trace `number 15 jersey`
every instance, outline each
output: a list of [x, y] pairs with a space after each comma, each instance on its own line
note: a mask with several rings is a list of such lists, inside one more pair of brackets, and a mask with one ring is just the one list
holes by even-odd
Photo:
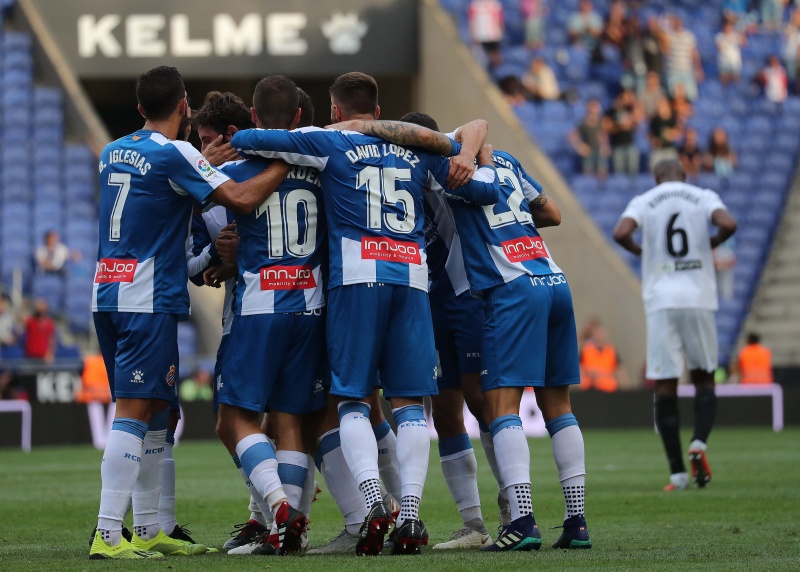
[[141, 130], [108, 144], [100, 154], [99, 171], [100, 197], [98, 262], [93, 286], [92, 307], [93, 312], [117, 312], [189, 314], [188, 274], [185, 253], [185, 247], [194, 200], [202, 202], [220, 185], [229, 180], [227, 176], [212, 167], [194, 147], [184, 141], [173, 141], [155, 131]]
[[621, 217], [633, 219], [642, 231], [642, 292], [646, 313], [664, 309], [701, 309], [714, 311], [718, 309], [716, 281], [709, 231], [710, 218], [716, 209], [727, 209], [718, 195], [712, 191], [681, 182], [668, 182], [659, 185], [631, 200]]
[[[313, 167], [319, 171], [328, 223], [331, 288], [343, 285], [380, 282], [428, 291], [428, 278], [423, 228], [423, 187], [444, 187], [449, 169], [449, 160], [414, 148], [407, 149], [360, 133], [322, 129], [312, 127], [289, 131], [252, 129], [237, 132], [230, 143], [244, 156], [257, 156], [282, 159], [291, 164]], [[494, 202], [498, 193], [493, 169], [482, 182], [475, 180], [458, 191], [472, 200]]]

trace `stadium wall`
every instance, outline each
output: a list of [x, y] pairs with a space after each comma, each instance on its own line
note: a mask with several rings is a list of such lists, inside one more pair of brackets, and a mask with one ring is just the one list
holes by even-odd
[[420, 0], [420, 69], [416, 86], [416, 99], [419, 110], [431, 114], [443, 129], [452, 129], [474, 118], [485, 118], [490, 124], [489, 140], [495, 148], [507, 151], [518, 157], [558, 204], [563, 214], [562, 225], [556, 229], [544, 229], [542, 233], [557, 262], [567, 275], [575, 303], [576, 316], [579, 328], [590, 316], [597, 316], [608, 330], [612, 341], [628, 365], [632, 379], [638, 379], [645, 356], [645, 324], [639, 282], [624, 261], [618, 256], [573, 195], [566, 183], [546, 156], [531, 140], [495, 85], [462, 42], [452, 21], [435, 0]]

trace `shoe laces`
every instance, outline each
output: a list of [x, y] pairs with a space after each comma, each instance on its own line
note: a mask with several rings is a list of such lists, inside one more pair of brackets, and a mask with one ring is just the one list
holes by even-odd
[[180, 531], [188, 536], [191, 536], [191, 530], [187, 528], [189, 523], [188, 523], [181, 525], [179, 524], [175, 527]]
[[230, 537], [234, 537], [241, 533], [247, 528], [248, 528], [250, 524], [249, 520], [248, 522], [242, 523], [237, 524], [233, 525], [234, 530], [230, 532]]
[[479, 532], [469, 528], [465, 527], [460, 529], [453, 532], [450, 537], [450, 540], [456, 540], [467, 536], [474, 532]]

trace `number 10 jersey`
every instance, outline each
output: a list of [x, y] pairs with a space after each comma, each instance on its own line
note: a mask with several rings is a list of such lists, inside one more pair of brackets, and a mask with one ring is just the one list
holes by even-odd
[[647, 313], [665, 309], [698, 309], [714, 311], [718, 309], [716, 279], [710, 239], [709, 224], [714, 210], [726, 208], [718, 195], [712, 191], [681, 182], [668, 182], [659, 185], [631, 200], [621, 217], [633, 219], [642, 231], [642, 291], [645, 309]]

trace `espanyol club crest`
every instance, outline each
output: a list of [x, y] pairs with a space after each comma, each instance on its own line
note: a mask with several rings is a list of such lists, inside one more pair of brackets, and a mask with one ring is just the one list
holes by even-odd
[[169, 386], [172, 387], [175, 385], [176, 377], [176, 366], [172, 365], [171, 365], [168, 373], [166, 376], [166, 381]]

